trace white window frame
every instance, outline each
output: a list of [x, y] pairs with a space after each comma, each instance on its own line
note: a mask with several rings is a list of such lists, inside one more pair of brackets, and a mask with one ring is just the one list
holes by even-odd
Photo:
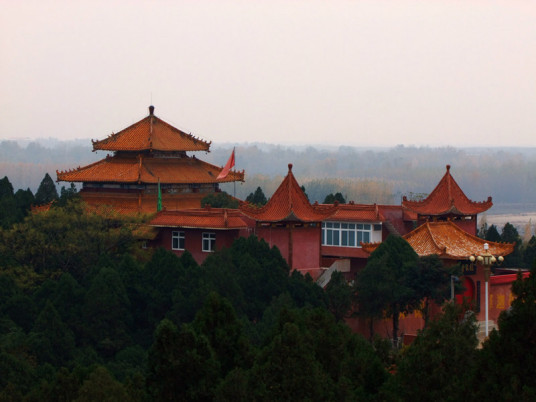
[[381, 223], [344, 222], [331, 221], [327, 221], [322, 223], [322, 245], [327, 246], [342, 247], [361, 248], [361, 242], [367, 243], [374, 241], [373, 239], [379, 236], [374, 236], [374, 232], [380, 232], [381, 236]]
[[202, 235], [202, 251], [205, 252], [214, 252], [215, 250], [216, 237], [216, 233], [214, 232], [203, 232]]
[[185, 232], [183, 231], [172, 231], [172, 243], [171, 241], [172, 250], [185, 250]]

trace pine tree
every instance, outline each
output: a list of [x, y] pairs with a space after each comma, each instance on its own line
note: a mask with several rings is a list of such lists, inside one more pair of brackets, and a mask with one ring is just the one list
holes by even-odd
[[48, 203], [59, 198], [57, 190], [55, 185], [52, 179], [48, 173], [46, 173], [45, 176], [41, 182], [35, 196], [36, 203], [40, 205]]

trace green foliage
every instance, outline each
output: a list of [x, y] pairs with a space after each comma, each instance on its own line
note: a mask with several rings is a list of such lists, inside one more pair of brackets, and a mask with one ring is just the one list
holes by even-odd
[[55, 185], [52, 179], [48, 173], [46, 173], [38, 188], [38, 189], [35, 195], [35, 200], [38, 205], [48, 204], [50, 202], [58, 199], [59, 198], [57, 190]]
[[238, 208], [239, 203], [237, 199], [231, 196], [225, 192], [220, 192], [216, 193], [213, 193], [206, 196], [201, 200], [201, 207], [210, 206], [216, 208], [225, 208], [234, 209]]
[[78, 392], [78, 397], [74, 400], [78, 402], [105, 401], [110, 402], [127, 400], [128, 395], [123, 384], [114, 379], [107, 369], [103, 367], [97, 367], [88, 377], [83, 383]]
[[536, 359], [536, 264], [532, 269], [527, 279], [522, 279], [521, 273], [512, 286], [512, 293], [516, 296], [509, 309], [501, 313], [498, 321], [499, 331], [492, 331], [488, 340], [484, 342], [479, 361], [479, 371], [475, 381], [478, 391], [477, 397], [481, 398], [491, 394], [493, 400], [533, 400], [536, 393], [536, 368], [533, 363]]
[[147, 384], [150, 393], [155, 400], [211, 400], [213, 395], [219, 370], [219, 365], [206, 338], [196, 333], [190, 325], [183, 325], [179, 331], [170, 320], [163, 320], [156, 330], [154, 343], [149, 351]]
[[246, 197], [245, 201], [251, 204], [258, 206], [262, 206], [266, 204], [267, 203], [267, 199], [264, 193], [261, 188], [262, 187], [257, 187], [257, 188], [254, 193], [251, 193]]
[[442, 305], [444, 301], [448, 300], [450, 296], [450, 279], [451, 275], [457, 276], [461, 275], [461, 267], [457, 265], [447, 268], [436, 254], [428, 256], [420, 257], [417, 271], [411, 272], [415, 277], [409, 279], [416, 292], [416, 297], [423, 302], [418, 308], [422, 313], [426, 326], [429, 319], [429, 313], [430, 303], [433, 302], [438, 305]]
[[523, 256], [521, 251], [522, 241], [516, 228], [511, 223], [507, 222], [503, 228], [501, 235], [501, 242], [514, 243], [515, 241], [514, 251], [510, 254], [506, 256], [503, 263], [505, 267], [510, 267], [519, 268], [524, 266]]
[[342, 194], [343, 193], [338, 192], [334, 194], [332, 193], [331, 193], [326, 196], [323, 203], [326, 204], [333, 204], [336, 202], [338, 202], [340, 204], [344, 204], [347, 202]]
[[348, 316], [353, 306], [354, 293], [352, 288], [348, 283], [341, 272], [336, 271], [332, 274], [331, 279], [325, 289], [329, 308], [335, 317], [339, 321]]
[[487, 230], [485, 235], [485, 239], [489, 241], [498, 242], [502, 241], [501, 240], [501, 236], [498, 231], [496, 226], [495, 225], [491, 225]]
[[527, 267], [532, 267], [536, 262], [536, 236], [533, 235], [530, 239], [526, 246], [524, 250], [523, 256], [524, 260], [524, 265]]
[[129, 341], [128, 329], [131, 321], [130, 308], [130, 303], [125, 289], [119, 274], [112, 268], [104, 267], [99, 270], [98, 274], [94, 277], [86, 294], [83, 311], [83, 315], [86, 323], [87, 335], [90, 340], [97, 346], [98, 350], [106, 356], [111, 356], [124, 347]]
[[399, 363], [395, 379], [397, 384], [396, 394], [401, 400], [424, 401], [438, 400], [453, 401], [466, 400], [471, 388], [472, 379], [476, 369], [476, 347], [478, 342], [476, 336], [476, 323], [474, 315], [470, 313], [464, 314], [460, 306], [452, 303], [448, 303], [443, 306], [442, 315], [430, 323], [428, 327], [422, 331], [414, 342], [406, 351]]
[[130, 219], [113, 214], [97, 213], [88, 212], [80, 202], [71, 202], [64, 208], [53, 208], [48, 211], [29, 215], [22, 223], [14, 225], [10, 230], [0, 231], [0, 253], [11, 266], [31, 267], [35, 272], [49, 276], [53, 276], [61, 272], [68, 272], [78, 279], [84, 276], [103, 254], [114, 252], [121, 254], [132, 246], [133, 242], [131, 231], [125, 224]]
[[357, 274], [356, 289], [359, 314], [371, 318], [388, 317], [392, 318], [393, 326], [392, 336], [395, 346], [398, 338], [398, 322], [399, 314], [412, 312], [419, 304], [421, 300], [412, 280], [418, 276], [418, 256], [407, 242], [403, 238], [391, 235], [372, 253], [364, 269]]

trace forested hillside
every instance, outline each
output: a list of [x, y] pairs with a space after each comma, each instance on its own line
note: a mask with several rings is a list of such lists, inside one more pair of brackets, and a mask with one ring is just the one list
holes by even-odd
[[[518, 280], [512, 289], [516, 296], [511, 309], [501, 315], [498, 328], [481, 349], [477, 348], [475, 317], [455, 305], [446, 304], [442, 315], [434, 318], [409, 348], [393, 349], [389, 340], [377, 338], [369, 340], [352, 333], [342, 320], [353, 311], [379, 320], [378, 311], [356, 297], [356, 289], [335, 273], [325, 290], [297, 272], [292, 273], [279, 251], [254, 237], [237, 239], [230, 248], [213, 253], [199, 266], [188, 252], [180, 257], [162, 249], [142, 249], [136, 238], [137, 218], [127, 218], [103, 209], [97, 213], [87, 211], [74, 192], [64, 192], [48, 211], [27, 214], [27, 196], [15, 197], [7, 177], [2, 182], [0, 200], [23, 212], [14, 223], [4, 220], [0, 233], [0, 400], [11, 401], [211, 401], [303, 401], [344, 401], [483, 400], [533, 400], [536, 394], [535, 347], [530, 341], [536, 324], [536, 268], [528, 280]], [[398, 265], [416, 264], [415, 255], [406, 261], [396, 258]], [[386, 261], [395, 255], [379, 255], [372, 261]], [[446, 290], [449, 276], [436, 285]], [[392, 253], [387, 245], [382, 252]]]

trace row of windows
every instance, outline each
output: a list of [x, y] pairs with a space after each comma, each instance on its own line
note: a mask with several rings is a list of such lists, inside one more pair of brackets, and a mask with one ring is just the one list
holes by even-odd
[[[215, 250], [216, 234], [213, 232], [202, 232], [202, 252], [212, 252]], [[172, 250], [185, 250], [185, 233], [182, 231], [172, 231]]]
[[382, 228], [382, 224], [362, 224], [338, 222], [322, 222], [322, 245], [352, 247], [361, 247], [360, 243], [362, 242], [367, 243], [373, 241], [373, 232], [381, 232]]

